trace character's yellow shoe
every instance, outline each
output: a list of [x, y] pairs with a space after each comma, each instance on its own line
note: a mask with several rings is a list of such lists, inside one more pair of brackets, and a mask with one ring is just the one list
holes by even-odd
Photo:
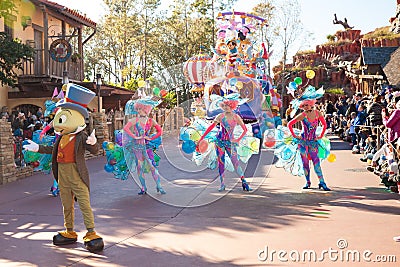
[[97, 232], [87, 232], [85, 236], [83, 238], [86, 249], [91, 252], [98, 252], [102, 251], [104, 247], [104, 243], [102, 238], [95, 233]]
[[53, 236], [53, 244], [56, 245], [63, 245], [72, 244], [76, 242], [78, 236], [76, 232], [72, 231], [62, 231], [57, 234], [58, 235]]

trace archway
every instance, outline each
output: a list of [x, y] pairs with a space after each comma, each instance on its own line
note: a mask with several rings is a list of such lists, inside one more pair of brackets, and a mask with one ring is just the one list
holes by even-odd
[[[36, 115], [39, 108], [41, 108], [42, 107], [32, 104], [20, 104], [12, 109], [12, 112], [18, 113], [16, 115], [20, 112], [24, 113], [27, 118], [28, 118], [29, 114], [32, 115]], [[37, 119], [39, 119], [38, 117]]]

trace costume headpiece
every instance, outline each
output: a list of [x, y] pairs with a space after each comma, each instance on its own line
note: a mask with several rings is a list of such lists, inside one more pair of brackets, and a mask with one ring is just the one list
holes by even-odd
[[159, 100], [153, 100], [153, 96], [145, 96], [147, 97], [143, 97], [139, 99], [135, 100], [135, 103], [138, 103], [144, 105], [149, 105], [153, 108], [160, 104], [162, 102]]
[[82, 114], [85, 118], [88, 118], [89, 116], [87, 109], [88, 105], [95, 96], [96, 94], [90, 90], [77, 84], [69, 83], [67, 87], [65, 98], [56, 103], [56, 107], [62, 107], [72, 109], [77, 111]]
[[293, 109], [290, 115], [293, 117], [296, 113], [302, 102], [306, 100], [315, 100], [322, 97], [324, 95], [324, 91], [323, 87], [322, 87], [317, 90], [313, 86], [309, 85], [305, 90], [301, 96], [296, 99], [292, 100], [291, 103]]
[[211, 94], [210, 97], [211, 103], [209, 109], [211, 112], [220, 108], [219, 104], [227, 100], [234, 101], [238, 101], [238, 106], [239, 106], [247, 102], [248, 99], [247, 98], [243, 99], [241, 99], [239, 94], [237, 93], [233, 93], [226, 95], [222, 96], [215, 94]]

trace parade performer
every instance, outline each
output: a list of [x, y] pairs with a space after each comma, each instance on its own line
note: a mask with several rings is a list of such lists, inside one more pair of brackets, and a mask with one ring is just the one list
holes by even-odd
[[[217, 115], [213, 122], [206, 130], [198, 141], [198, 146], [207, 135], [213, 130], [215, 126], [220, 125], [215, 141], [218, 164], [219, 175], [221, 184], [219, 190], [220, 191], [225, 191], [225, 185], [224, 180], [225, 172], [225, 151], [233, 163], [233, 165], [235, 170], [240, 177], [243, 190], [250, 191], [251, 189], [244, 178], [244, 173], [242, 169], [239, 165], [239, 161], [238, 157], [237, 148], [239, 141], [246, 135], [247, 129], [243, 121], [240, 116], [233, 112], [237, 108], [240, 103], [246, 102], [246, 100], [239, 100], [239, 93], [232, 93], [225, 96], [213, 95], [209, 96], [212, 101], [209, 109], [215, 109], [219, 107], [224, 111]], [[243, 130], [240, 136], [236, 139], [233, 133], [236, 125], [239, 125]], [[199, 146], [195, 149], [199, 152]]]
[[[304, 170], [304, 174], [306, 179], [306, 184], [303, 189], [311, 189], [310, 172], [310, 168], [309, 161], [312, 160], [314, 167], [314, 169], [319, 179], [319, 183], [318, 187], [326, 191], [330, 191], [324, 180], [320, 163], [320, 159], [318, 156], [318, 151], [320, 144], [317, 140], [323, 138], [327, 125], [322, 113], [314, 108], [315, 107], [316, 99], [322, 97], [324, 89], [315, 91], [315, 87], [309, 86], [299, 98], [292, 101], [291, 103], [294, 109], [293, 114], [296, 112], [298, 107], [304, 110], [288, 123], [288, 127], [291, 133], [298, 141], [298, 145]], [[302, 122], [303, 131], [300, 136], [294, 131], [293, 126], [298, 122]], [[320, 122], [322, 125], [322, 130], [317, 136], [316, 132]]]
[[89, 137], [85, 131], [83, 131], [86, 127], [85, 119], [89, 117], [86, 107], [95, 95], [93, 92], [81, 86], [72, 83], [68, 85], [65, 98], [57, 102], [56, 106], [59, 108], [56, 113], [53, 122], [54, 131], [58, 134], [54, 146], [49, 146], [39, 145], [31, 141], [24, 148], [24, 149], [45, 154], [52, 154], [52, 168], [54, 177], [58, 181], [60, 190], [60, 196], [63, 207], [65, 231], [62, 231], [53, 237], [53, 244], [58, 245], [74, 244], [77, 240], [77, 234], [74, 230], [74, 196], [76, 199], [82, 213], [87, 232], [83, 238], [85, 246], [90, 252], [96, 252], [101, 251], [104, 247], [103, 239], [95, 233], [94, 217], [90, 202], [90, 183], [88, 171], [85, 161], [85, 149], [96, 155], [99, 149], [94, 130]]
[[[155, 101], [150, 97], [145, 97], [134, 101], [134, 109], [137, 113], [137, 115], [128, 121], [123, 129], [125, 134], [134, 139], [125, 143], [125, 151], [133, 151], [134, 162], [127, 162], [128, 164], [132, 163], [136, 164], [136, 169], [141, 186], [141, 191], [137, 194], [141, 195], [146, 194], [147, 189], [144, 177], [144, 173], [146, 172], [146, 167], [149, 167], [156, 185], [156, 190], [162, 194], [166, 193], [164, 189], [161, 187], [160, 176], [157, 168], [157, 164], [154, 157], [154, 153], [153, 149], [156, 147], [151, 143], [162, 136], [162, 128], [155, 120], [149, 117], [151, 110], [161, 102]], [[127, 161], [132, 157], [127, 156]], [[128, 138], [122, 137], [125, 141]], [[155, 130], [156, 134], [153, 134], [153, 130]]]

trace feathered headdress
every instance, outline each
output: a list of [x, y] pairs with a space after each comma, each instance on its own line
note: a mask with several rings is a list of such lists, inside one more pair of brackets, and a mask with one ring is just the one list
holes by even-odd
[[224, 96], [222, 96], [215, 94], [211, 94], [210, 97], [211, 103], [209, 109], [211, 112], [220, 108], [219, 104], [227, 100], [234, 101], [238, 101], [238, 106], [239, 106], [247, 102], [248, 100], [247, 98], [243, 99], [241, 99], [239, 93], [232, 93]]
[[322, 87], [317, 90], [313, 86], [309, 85], [305, 90], [301, 96], [296, 99], [292, 100], [291, 103], [293, 109], [290, 115], [292, 118], [295, 115], [302, 102], [306, 100], [315, 100], [322, 97], [323, 96], [325, 91], [324, 91], [323, 87]]

